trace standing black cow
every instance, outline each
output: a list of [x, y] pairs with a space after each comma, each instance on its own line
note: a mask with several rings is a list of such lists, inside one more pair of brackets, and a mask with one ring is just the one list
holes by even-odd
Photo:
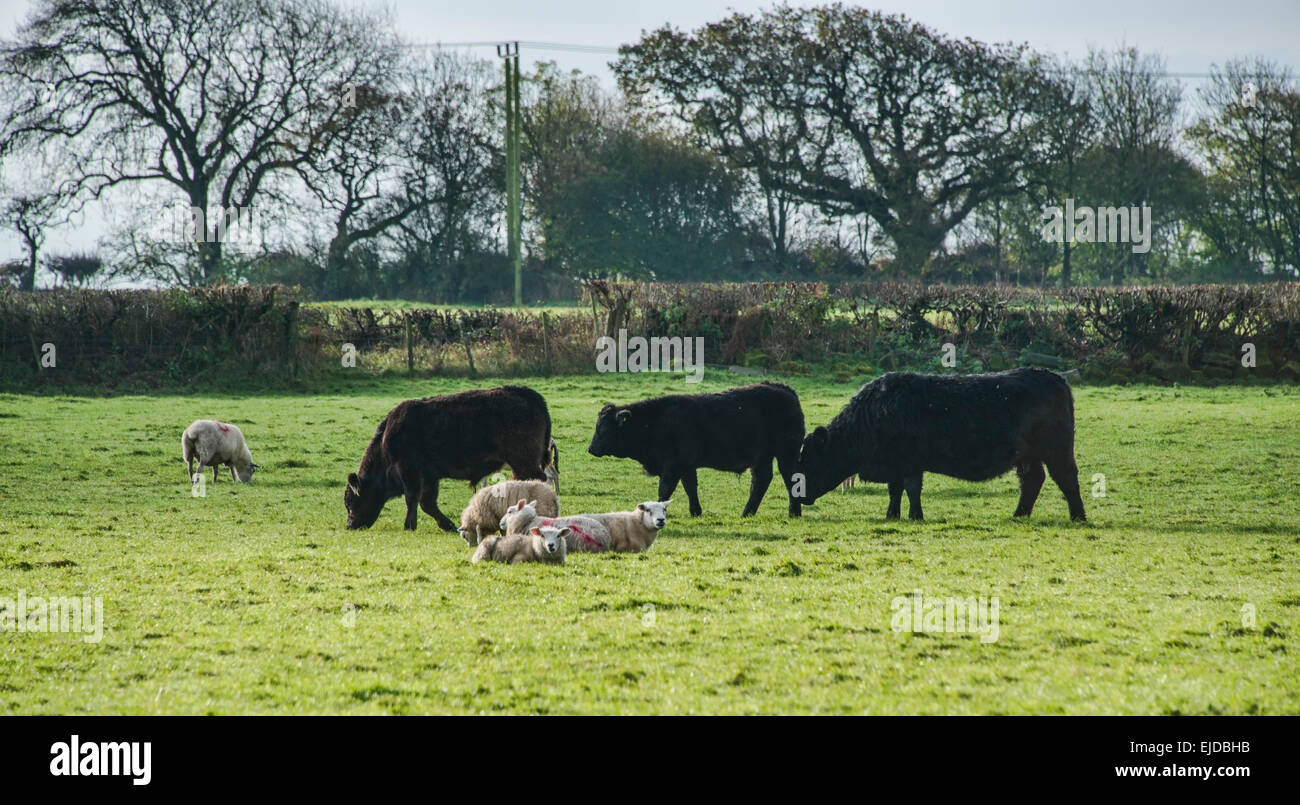
[[1015, 468], [1020, 478], [1020, 500], [1014, 516], [1029, 516], [1045, 478], [1043, 464], [1065, 496], [1072, 520], [1086, 520], [1074, 456], [1074, 418], [1072, 393], [1064, 379], [1051, 371], [1027, 368], [998, 373], [944, 376], [891, 372], [865, 385], [826, 427], [817, 427], [804, 441], [797, 466], [805, 486], [801, 502], [808, 505], [855, 473], [866, 481], [888, 483], [890, 501], [886, 517], [899, 518], [903, 490], [908, 494], [910, 519], [923, 519], [920, 498], [923, 472], [934, 472], [971, 481], [989, 480]]
[[[658, 500], [669, 500], [680, 480], [686, 492], [692, 517], [702, 514], [697, 491], [697, 469], [706, 468], [735, 472], [751, 471], [751, 490], [742, 516], [756, 513], [770, 483], [774, 457], [788, 490], [804, 431], [804, 419], [798, 396], [788, 385], [766, 382], [716, 393], [660, 396], [623, 406], [607, 405], [600, 410], [589, 452], [596, 457], [609, 455], [637, 460], [649, 475], [659, 476]], [[800, 513], [800, 503], [791, 496], [788, 515], [796, 518]]]
[[417, 503], [445, 531], [456, 531], [456, 526], [437, 508], [438, 486], [441, 477], [476, 482], [509, 463], [516, 479], [543, 480], [552, 425], [544, 398], [534, 390], [520, 386], [505, 386], [407, 401], [396, 406], [380, 424], [364, 454], [357, 472], [349, 474], [344, 497], [348, 528], [367, 528], [375, 522], [387, 500], [404, 494], [407, 506], [404, 528], [414, 530], [418, 522]]

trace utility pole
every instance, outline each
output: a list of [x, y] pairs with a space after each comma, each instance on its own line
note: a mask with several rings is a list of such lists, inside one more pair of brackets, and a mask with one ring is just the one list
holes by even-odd
[[520, 135], [521, 127], [519, 42], [500, 43], [497, 47], [498, 56], [503, 58], [505, 66], [506, 156], [506, 178], [508, 257], [514, 272], [514, 305], [522, 308], [521, 223], [520, 179]]

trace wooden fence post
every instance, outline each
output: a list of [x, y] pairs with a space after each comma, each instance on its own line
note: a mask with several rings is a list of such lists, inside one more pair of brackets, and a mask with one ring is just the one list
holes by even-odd
[[404, 312], [405, 337], [407, 354], [408, 371], [408, 375], [413, 375], [414, 371], [413, 340], [413, 329], [410, 311]]
[[473, 358], [464, 317], [463, 313], [460, 317], [460, 327], [463, 345], [466, 353], [469, 366], [470, 378], [476, 377], [476, 371]]
[[550, 347], [550, 326], [548, 312], [544, 310], [542, 312], [543, 337], [545, 374], [548, 376], [552, 374]]

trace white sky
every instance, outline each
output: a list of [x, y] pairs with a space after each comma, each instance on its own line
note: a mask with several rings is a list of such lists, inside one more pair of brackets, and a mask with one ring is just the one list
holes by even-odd
[[[1171, 73], [1201, 73], [1232, 58], [1262, 56], [1300, 72], [1300, 0], [1085, 0], [1076, 4], [1038, 0], [886, 0], [869, 6], [890, 13], [903, 13], [947, 35], [996, 42], [1026, 42], [1037, 50], [1081, 58], [1091, 46], [1109, 48], [1121, 43], [1164, 56]], [[388, 6], [403, 38], [418, 43], [517, 40], [611, 47], [635, 40], [641, 32], [667, 23], [689, 30], [738, 10], [751, 12], [772, 6], [769, 2], [697, 0], [657, 0], [653, 2], [622, 2], [618, 0], [457, 0], [397, 0], [387, 3], [341, 0], [348, 5], [369, 7]], [[103, 229], [93, 209], [79, 222], [51, 231], [46, 247], [50, 253], [92, 248]], [[526, 47], [521, 52], [526, 63], [544, 59], [610, 79], [606, 64], [613, 55], [532, 50]], [[0, 35], [9, 38], [33, 5], [25, 0], [0, 0]], [[0, 230], [0, 261], [22, 256], [16, 235]], [[496, 54], [491, 46], [471, 51], [485, 58]], [[1201, 82], [1185, 78], [1184, 85], [1195, 88]]]

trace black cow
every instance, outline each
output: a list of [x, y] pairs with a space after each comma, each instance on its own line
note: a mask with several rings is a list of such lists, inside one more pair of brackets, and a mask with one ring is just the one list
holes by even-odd
[[[594, 455], [636, 459], [650, 475], [659, 476], [658, 500], [669, 501], [680, 480], [686, 492], [692, 517], [702, 514], [697, 491], [697, 469], [706, 468], [735, 472], [751, 471], [751, 488], [743, 517], [756, 513], [772, 478], [772, 462], [775, 457], [788, 490], [804, 431], [804, 419], [798, 396], [788, 385], [766, 382], [716, 393], [660, 396], [623, 406], [607, 405], [600, 411], [588, 453]], [[800, 503], [791, 497], [788, 515], [799, 517]]]
[[417, 503], [445, 531], [456, 531], [456, 526], [437, 508], [438, 486], [440, 478], [467, 480], [474, 483], [509, 463], [516, 479], [543, 480], [552, 426], [545, 399], [533, 389], [520, 386], [506, 386], [406, 401], [395, 407], [380, 424], [364, 454], [357, 472], [349, 474], [344, 497], [348, 529], [371, 527], [387, 501], [404, 494], [407, 507], [404, 529], [414, 530], [418, 522]]
[[1020, 500], [1014, 515], [1029, 517], [1044, 480], [1043, 464], [1067, 499], [1071, 520], [1085, 520], [1074, 455], [1074, 418], [1072, 393], [1064, 379], [1051, 371], [1028, 368], [990, 374], [941, 376], [890, 372], [863, 386], [842, 411], [825, 427], [818, 427], [804, 440], [798, 464], [804, 486], [801, 502], [808, 505], [856, 472], [862, 480], [887, 483], [890, 499], [886, 517], [899, 518], [903, 490], [908, 494], [910, 519], [923, 519], [920, 498], [923, 472], [934, 472], [971, 481], [989, 480], [1015, 468], [1020, 478]]

